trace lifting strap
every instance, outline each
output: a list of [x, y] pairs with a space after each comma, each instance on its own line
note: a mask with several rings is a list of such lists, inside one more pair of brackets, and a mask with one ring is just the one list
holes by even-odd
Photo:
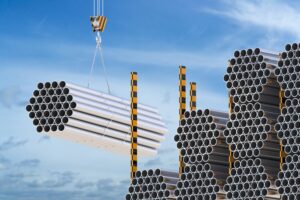
[[111, 90], [110, 87], [106, 70], [106, 66], [104, 60], [102, 47], [101, 49], [101, 36], [99, 32], [97, 32], [96, 37], [96, 46], [93, 59], [92, 65], [90, 69], [89, 79], [88, 83], [88, 87], [90, 87], [90, 83], [93, 73], [96, 59], [98, 51], [99, 53], [100, 59], [103, 70], [104, 75], [108, 91], [109, 94], [111, 94]]

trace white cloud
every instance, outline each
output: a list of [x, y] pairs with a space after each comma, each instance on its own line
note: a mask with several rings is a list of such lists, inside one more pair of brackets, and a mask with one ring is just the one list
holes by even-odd
[[224, 67], [224, 63], [226, 64], [227, 59], [228, 55], [226, 53], [218, 53], [218, 56], [211, 52], [191, 51], [183, 50], [179, 50], [181, 51], [171, 49], [167, 50], [141, 50], [117, 48], [109, 48], [105, 51], [105, 55], [110, 59], [125, 63], [134, 63], [142, 65], [145, 65], [169, 67], [179, 66], [181, 64], [187, 65], [190, 68], [198, 69], [203, 68], [217, 68]]
[[[163, 67], [168, 68], [183, 65], [189, 66], [189, 68], [198, 69], [216, 68], [225, 67], [228, 57], [232, 53], [217, 45], [229, 42], [225, 39], [226, 40], [213, 46], [204, 47], [200, 50], [192, 50], [180, 48], [164, 48], [156, 47], [156, 49], [136, 49], [133, 47], [129, 47], [103, 46], [103, 53], [106, 62], [120, 63], [124, 64], [133, 65], [157, 67]], [[94, 51], [94, 46], [85, 44], [76, 44], [64, 41], [46, 41], [42, 40], [38, 41], [27, 39], [29, 40], [19, 40], [15, 38], [6, 37], [4, 41], [0, 41], [4, 46], [18, 46], [18, 51], [23, 51], [25, 56], [21, 66], [26, 62], [33, 64], [49, 63], [65, 65], [67, 64], [72, 65], [86, 65], [87, 62], [89, 67], [91, 64]], [[2, 65], [11, 65], [11, 59], [3, 56]], [[37, 57], [35, 52], [38, 52], [42, 55], [47, 55], [47, 57], [43, 56]], [[215, 54], [216, 50], [220, 50], [217, 57]], [[56, 58], [54, 59], [48, 59], [50, 57]], [[30, 50], [28, 50], [28, 46], [30, 46]]]
[[1, 143], [0, 144], [0, 151], [4, 151], [8, 150], [21, 146], [25, 145], [25, 144], [29, 142], [26, 140], [17, 140], [13, 137], [9, 137], [8, 139]]
[[297, 22], [300, 18], [300, 14], [296, 6], [289, 5], [286, 1], [258, 0], [249, 1], [233, 0], [223, 0], [224, 6], [218, 9], [212, 8], [205, 9], [205, 11], [209, 13], [228, 17], [234, 20], [232, 22], [237, 22], [247, 26], [250, 25], [258, 26], [267, 29], [280, 31], [286, 33], [292, 34], [294, 37], [299, 38], [300, 27]]

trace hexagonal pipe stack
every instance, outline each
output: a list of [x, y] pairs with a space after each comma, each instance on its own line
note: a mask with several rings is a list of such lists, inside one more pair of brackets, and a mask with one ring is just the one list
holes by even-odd
[[234, 52], [234, 57], [230, 60], [227, 72], [224, 77], [230, 95], [233, 100], [233, 111], [230, 115], [230, 120], [224, 133], [227, 142], [233, 155], [235, 161], [224, 189], [227, 193], [227, 199], [257, 199], [280, 198], [274, 185], [278, 171], [280, 170], [280, 143], [274, 130], [274, 126], [280, 113], [280, 99], [279, 97], [280, 87], [276, 79], [274, 72], [277, 67], [277, 63], [279, 59], [279, 54], [257, 48], [238, 51]]
[[213, 200], [224, 197], [224, 193], [221, 193], [221, 187], [225, 184], [228, 173], [228, 163], [229, 151], [223, 135], [223, 131], [226, 127], [226, 124], [228, 120], [228, 114], [223, 112], [213, 111], [206, 109], [206, 110], [191, 111], [191, 112], [186, 111], [185, 116], [180, 122], [181, 126], [177, 128], [177, 133], [174, 138], [177, 143], [178, 148], [185, 164], [184, 171], [181, 175], [175, 193], [177, 200], [209, 199]]
[[284, 153], [283, 154], [282, 171], [278, 175], [278, 180], [276, 181], [276, 185], [283, 200], [296, 200], [300, 199], [300, 124], [300, 104], [299, 106], [300, 98], [300, 80], [299, 76], [300, 70], [299, 60], [300, 56], [300, 45], [296, 43], [285, 45], [285, 50], [281, 54], [281, 58], [278, 64], [279, 68], [275, 72], [277, 76], [277, 79], [281, 86], [283, 96], [281, 114], [275, 127], [275, 128], [282, 143]]
[[126, 196], [125, 200], [140, 200], [144, 199], [159, 200], [175, 200], [176, 198], [174, 194], [178, 180], [178, 173], [173, 172], [163, 171], [159, 169], [154, 170], [150, 169], [150, 170], [137, 171], [136, 177], [132, 179], [131, 184], [128, 190], [128, 194]]

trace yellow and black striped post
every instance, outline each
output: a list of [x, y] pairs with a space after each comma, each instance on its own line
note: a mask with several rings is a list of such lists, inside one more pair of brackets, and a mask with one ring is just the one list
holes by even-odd
[[[229, 150], [229, 159], [228, 157], [229, 165], [229, 173], [231, 176], [231, 171], [234, 165], [234, 159], [233, 154], [230, 148], [230, 146], [228, 146]], [[230, 114], [233, 113], [233, 108], [234, 104], [233, 102], [233, 98], [230, 94], [229, 96], [229, 116], [230, 118]]]
[[137, 131], [138, 119], [137, 115], [138, 113], [138, 98], [137, 94], [138, 90], [138, 83], [137, 85], [138, 76], [136, 72], [131, 72], [131, 153], [131, 178], [132, 180], [135, 176], [137, 171], [138, 159], [137, 161], [138, 155], [138, 146], [137, 142], [138, 138], [138, 129]]
[[[280, 142], [280, 167], [282, 171], [282, 167], [285, 161], [286, 156], [287, 156], [284, 150], [284, 148], [281, 141]], [[284, 97], [284, 91], [281, 89], [279, 92], [279, 96], [280, 104], [279, 102], [280, 110], [281, 112], [284, 107], [284, 102], [285, 104]]]
[[[230, 146], [228, 146], [229, 152], [229, 156], [228, 160], [229, 164], [229, 175], [231, 175], [231, 171], [234, 165], [234, 160], [233, 153], [230, 148]], [[230, 94], [229, 92], [228, 95], [228, 99], [229, 115], [229, 119], [231, 114], [232, 112], [233, 114], [234, 105], [233, 98]], [[228, 67], [232, 67], [231, 62], [230, 64], [230, 59], [228, 62]]]
[[[180, 125], [180, 120], [184, 118], [184, 114], [186, 110], [186, 67], [184, 66], [179, 66], [179, 123]], [[184, 169], [184, 166], [183, 159], [179, 151], [179, 176], [183, 173]]]
[[197, 102], [196, 89], [197, 91], [196, 83], [194, 82], [190, 82], [190, 111], [196, 111], [197, 107], [197, 103], [196, 100]]

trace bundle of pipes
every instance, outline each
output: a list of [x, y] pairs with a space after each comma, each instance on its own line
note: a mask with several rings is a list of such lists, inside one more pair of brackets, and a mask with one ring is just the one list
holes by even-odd
[[281, 111], [281, 115], [278, 119], [278, 123], [275, 128], [277, 129], [278, 136], [281, 140], [284, 147], [286, 153], [289, 154], [300, 153], [299, 147], [300, 139], [300, 132], [299, 130], [300, 126], [300, 122], [299, 118], [300, 108], [299, 104], [300, 100], [300, 80], [299, 76], [300, 68], [300, 63], [297, 62], [300, 57], [300, 46], [296, 43], [291, 44], [287, 44], [285, 48], [286, 51], [282, 52], [280, 61], [278, 63], [279, 68], [275, 70], [277, 77], [277, 79], [280, 84], [282, 89], [284, 92], [284, 100], [285, 98], [284, 107]]
[[[33, 123], [36, 127], [37, 132], [44, 132], [50, 136], [55, 136], [60, 137], [77, 142], [109, 150], [118, 153], [129, 154], [131, 141], [130, 136], [131, 132], [130, 101], [126, 100], [107, 94], [62, 81], [58, 82], [52, 82], [40, 83], [37, 85], [38, 89], [33, 92], [33, 96], [30, 100], [26, 108], [29, 113], [29, 117], [33, 119]], [[150, 156], [155, 155], [160, 144], [164, 139], [164, 135], [167, 131], [161, 117], [156, 109], [142, 104], [138, 104], [139, 120], [138, 125], [139, 137], [138, 141], [139, 155], [144, 156]]]
[[178, 179], [178, 173], [166, 171], [163, 171], [159, 169], [153, 170], [151, 169], [147, 171], [145, 170], [136, 172], [136, 177], [132, 179], [131, 184], [129, 188], [129, 192], [126, 196], [126, 200], [140, 200], [144, 199], [159, 200], [175, 200], [176, 198], [174, 195], [174, 193]]
[[267, 106], [272, 106], [279, 107], [279, 102], [277, 97], [280, 89], [275, 77], [274, 71], [277, 67], [277, 63], [279, 59], [279, 54], [257, 48], [253, 50], [251, 49], [239, 51], [234, 52], [234, 58], [231, 59], [229, 65], [227, 69], [227, 73], [224, 77], [229, 93], [233, 98], [234, 103], [242, 104], [246, 103], [257, 102]]
[[278, 161], [278, 167], [279, 165], [280, 143], [274, 130], [275, 119], [271, 119], [265, 116], [265, 112], [261, 109], [256, 109], [261, 107], [259, 103], [254, 104], [250, 103], [247, 105], [244, 104], [240, 105], [235, 105], [234, 112], [230, 116], [230, 120], [227, 124], [227, 127], [224, 131], [224, 136], [226, 137], [226, 141], [230, 146], [234, 159], [242, 159], [261, 156], [259, 158], [268, 159], [271, 161]]
[[225, 197], [223, 194], [219, 193], [221, 187], [225, 184], [228, 173], [228, 159], [229, 155], [228, 146], [223, 135], [223, 130], [226, 128], [226, 124], [228, 120], [228, 114], [216, 111], [207, 110], [190, 111], [192, 112], [186, 111], [183, 118], [180, 122], [180, 126], [177, 130], [177, 133], [173, 139], [177, 142], [177, 146], [183, 159], [185, 165], [183, 174], [181, 174], [180, 180], [177, 185], [178, 188], [175, 193], [178, 200], [193, 199], [211, 199], [213, 200], [217, 198]]
[[300, 174], [299, 176], [300, 168], [300, 155], [294, 154], [292, 155], [288, 155], [285, 160], [285, 162], [282, 166], [282, 170], [278, 175], [278, 179], [276, 182], [276, 187], [278, 187], [278, 190], [281, 195], [281, 199], [284, 200], [296, 200], [300, 199], [300, 190], [299, 192], [300, 184]]
[[274, 126], [280, 113], [280, 86], [276, 80], [274, 72], [277, 67], [277, 63], [279, 59], [279, 54], [274, 53], [257, 48], [234, 52], [234, 56], [231, 60], [224, 79], [227, 83], [227, 87], [232, 98], [232, 112], [227, 127], [224, 131], [224, 135], [232, 153], [235, 161], [226, 185], [223, 189], [227, 192], [227, 198], [240, 199], [250, 199], [279, 198], [279, 196], [274, 188], [274, 183], [280, 168], [280, 142], [274, 129]]
[[278, 64], [279, 68], [275, 72], [277, 76], [277, 79], [280, 84], [284, 94], [282, 101], [284, 103], [281, 110], [281, 114], [278, 119], [278, 122], [275, 127], [276, 130], [283, 146], [283, 158], [282, 171], [278, 175], [278, 180], [276, 181], [276, 185], [283, 200], [296, 200], [300, 199], [300, 156], [300, 115], [300, 104], [299, 106], [300, 98], [300, 77], [299, 79], [300, 65], [299, 61], [300, 55], [300, 45], [296, 43], [291, 44], [287, 44], [284, 52], [281, 53], [281, 58]]
[[223, 168], [219, 165], [206, 163], [207, 164], [192, 164], [184, 166], [184, 173], [182, 173], [179, 181], [177, 184], [177, 188], [175, 191], [175, 195], [177, 198], [177, 200], [196, 200], [200, 199], [203, 200], [207, 199], [211, 200], [220, 199], [224, 199], [226, 198], [225, 194], [220, 192], [220, 185], [222, 184], [216, 177], [220, 171], [224, 169], [218, 170], [218, 168]]
[[[265, 170], [264, 164], [260, 161], [262, 160], [258, 158], [256, 159], [251, 159], [238, 161], [238, 160], [234, 162], [234, 167], [231, 171], [231, 176], [228, 177], [227, 182], [223, 189], [227, 192], [227, 199], [254, 199], [258, 200], [269, 199], [279, 199], [277, 193], [276, 189], [270, 187], [272, 183], [268, 180], [268, 176]], [[269, 195], [266, 197], [267, 193]]]
[[299, 98], [300, 96], [300, 82], [299, 78], [300, 68], [300, 64], [299, 60], [300, 56], [300, 45], [296, 43], [292, 43], [294, 44], [287, 44], [285, 48], [286, 51], [282, 52], [280, 55], [280, 60], [278, 63], [279, 68], [275, 70], [275, 74], [277, 75], [277, 79], [281, 86], [284, 91], [284, 94], [285, 98]]
[[296, 98], [294, 99], [286, 99], [285, 102], [285, 107], [281, 109], [283, 110], [281, 114], [278, 118], [278, 122], [275, 126], [275, 130], [277, 131], [278, 136], [281, 140], [284, 150], [287, 154], [299, 154], [300, 152], [300, 130], [300, 99]]

